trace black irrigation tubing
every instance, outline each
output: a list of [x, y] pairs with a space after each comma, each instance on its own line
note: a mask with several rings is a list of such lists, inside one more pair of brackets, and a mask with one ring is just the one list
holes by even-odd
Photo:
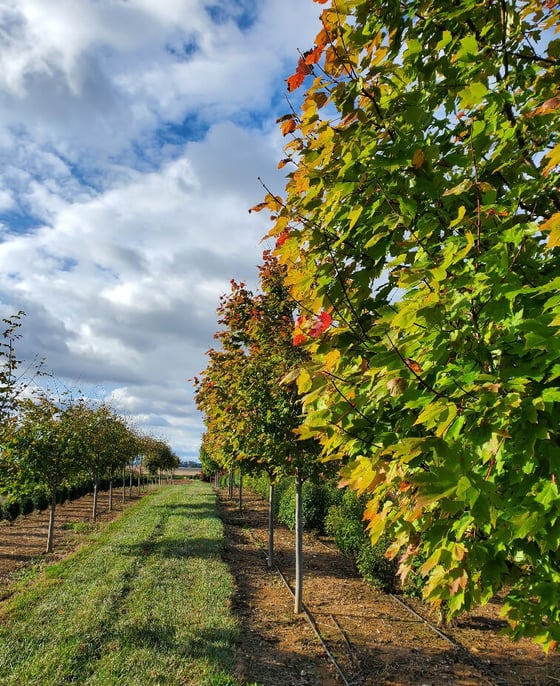
[[[441, 630], [435, 625], [417, 612], [403, 600], [394, 594], [388, 593], [391, 598], [403, 608], [422, 622], [444, 640], [450, 643], [455, 649], [459, 651], [468, 662], [482, 673], [483, 677], [490, 686], [500, 686], [505, 682], [500, 682], [497, 676], [463, 645]], [[321, 541], [318, 541], [326, 548], [332, 550], [336, 550], [336, 548], [330, 546]]]
[[388, 595], [401, 606], [420, 620], [442, 638], [448, 642], [474, 667], [480, 671], [486, 682], [492, 686], [499, 686], [500, 683], [505, 683], [495, 679], [499, 678], [471, 652], [460, 643], [442, 631], [431, 622], [425, 618], [396, 595], [389, 593]]
[[[335, 658], [329, 649], [320, 633], [316, 623], [304, 604], [303, 605], [303, 613], [325, 652], [328, 657], [334, 666], [342, 681], [345, 686], [351, 686], [351, 685]], [[279, 575], [293, 598], [295, 599], [295, 595], [286, 578], [278, 566], [274, 563], [273, 567]], [[249, 534], [261, 552], [267, 557], [266, 553], [262, 548], [260, 543], [256, 538], [251, 530], [248, 529]]]
[[[502, 681], [470, 651], [450, 636], [446, 634], [431, 622], [417, 612], [395, 594], [389, 593], [388, 595], [403, 608], [422, 622], [443, 639], [448, 642], [463, 655], [467, 662], [477, 669], [489, 686], [501, 686], [506, 682]], [[340, 676], [345, 686], [351, 686], [336, 660], [326, 645], [312, 616], [304, 605], [303, 612], [307, 620]], [[331, 616], [349, 650], [350, 658], [353, 663], [355, 659], [347, 637], [332, 614]], [[294, 593], [284, 575], [275, 563], [274, 568], [278, 573], [292, 596], [295, 598]], [[264, 556], [268, 557], [261, 544], [249, 528], [249, 534]], [[324, 547], [331, 549], [328, 545], [321, 542]]]

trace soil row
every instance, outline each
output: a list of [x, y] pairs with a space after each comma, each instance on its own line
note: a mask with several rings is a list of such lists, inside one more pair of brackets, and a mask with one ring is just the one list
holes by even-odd
[[[306, 535], [304, 543], [304, 603], [350, 686], [477, 686], [484, 683], [502, 686], [552, 686], [560, 683], [560, 654], [545, 656], [539, 647], [528, 641], [513, 643], [499, 632], [505, 625], [499, 614], [500, 606], [497, 601], [470, 613], [449, 626], [437, 627], [423, 603], [378, 592], [358, 577], [352, 562], [340, 555], [329, 538]], [[238, 673], [245, 682], [260, 682], [264, 686], [333, 686], [344, 683], [304, 616], [294, 617], [292, 597], [278, 573], [267, 569], [265, 555], [267, 536], [267, 503], [257, 495], [245, 492], [243, 511], [239, 512], [236, 503], [228, 500], [226, 491], [219, 491], [218, 496], [227, 538], [226, 557], [236, 581], [235, 609], [241, 620]], [[294, 564], [294, 534], [280, 525], [276, 533], [277, 564], [293, 588]], [[402, 602], [412, 606], [412, 613]]]

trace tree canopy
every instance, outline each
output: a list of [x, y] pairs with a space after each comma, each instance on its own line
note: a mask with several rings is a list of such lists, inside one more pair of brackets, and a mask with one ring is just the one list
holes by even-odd
[[514, 636], [530, 635], [548, 649], [560, 640], [560, 497], [558, 492], [560, 395], [560, 275], [559, 110], [560, 10], [555, 2], [536, 0], [457, 1], [379, 0], [315, 0], [324, 5], [321, 30], [287, 82], [289, 92], [306, 85], [302, 105], [279, 119], [283, 134], [289, 138], [281, 165], [289, 170], [285, 198], [269, 194], [254, 210], [271, 210], [276, 251], [301, 314], [293, 339], [311, 356], [297, 379], [307, 415], [300, 435], [320, 439], [325, 459], [345, 459], [344, 483], [370, 497], [366, 512], [373, 541], [387, 531], [395, 541], [388, 553], [399, 557], [402, 576], [421, 560], [427, 600], [446, 609], [450, 617], [507, 589], [504, 611]]

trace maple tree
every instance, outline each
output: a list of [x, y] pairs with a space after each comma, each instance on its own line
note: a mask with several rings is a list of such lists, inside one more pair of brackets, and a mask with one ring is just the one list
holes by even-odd
[[[266, 472], [270, 480], [268, 562], [273, 563], [273, 516], [274, 484], [281, 474], [294, 476], [301, 496], [301, 483], [322, 467], [313, 458], [317, 453], [315, 441], [300, 442], [294, 432], [301, 423], [301, 405], [296, 385], [292, 377], [306, 355], [292, 340], [294, 305], [283, 282], [285, 270], [269, 252], [265, 250], [259, 272], [260, 292], [256, 295], [244, 284], [232, 280], [230, 294], [222, 297], [218, 310], [219, 322], [222, 328], [216, 335], [221, 348], [208, 351], [209, 363], [199, 379], [195, 379], [197, 404], [203, 412], [207, 431], [204, 437], [204, 453], [224, 467], [239, 466], [246, 472]], [[298, 572], [296, 612], [301, 611], [301, 526], [299, 530]]]
[[287, 88], [307, 87], [301, 106], [280, 119], [287, 155], [278, 165], [289, 170], [285, 199], [270, 194], [253, 210], [270, 209], [277, 256], [287, 271], [286, 282], [302, 313], [293, 339], [310, 354], [297, 379], [307, 416], [300, 437], [318, 437], [326, 459], [345, 459], [344, 483], [369, 498], [366, 513], [372, 541], [386, 531], [394, 542], [388, 552], [399, 559], [403, 578], [416, 559], [424, 560], [425, 597], [452, 617], [506, 588], [504, 611], [513, 637], [531, 636], [548, 650], [560, 640], [560, 496], [558, 491], [560, 395], [560, 272], [558, 254], [560, 243], [560, 96], [559, 92], [560, 14], [556, 1], [501, 0], [482, 4], [469, 0], [452, 3], [399, 0], [323, 0], [322, 26], [310, 51], [302, 55]]

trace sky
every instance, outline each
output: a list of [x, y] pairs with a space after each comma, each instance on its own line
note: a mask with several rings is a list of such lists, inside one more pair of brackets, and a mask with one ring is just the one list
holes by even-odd
[[219, 295], [228, 291], [231, 278], [254, 285], [270, 220], [264, 215], [247, 212], [265, 196], [258, 176], [276, 193], [281, 193], [286, 182], [277, 167], [284, 143], [275, 120], [290, 109], [285, 79], [294, 71], [300, 52], [310, 48], [319, 29], [320, 5], [307, 0], [0, 0], [0, 316], [25, 311], [16, 353], [27, 361], [43, 357], [53, 385], [108, 403], [142, 430], [168, 442], [181, 459], [197, 458], [204, 425], [194, 403], [191, 379], [206, 366], [205, 353], [213, 344]]

